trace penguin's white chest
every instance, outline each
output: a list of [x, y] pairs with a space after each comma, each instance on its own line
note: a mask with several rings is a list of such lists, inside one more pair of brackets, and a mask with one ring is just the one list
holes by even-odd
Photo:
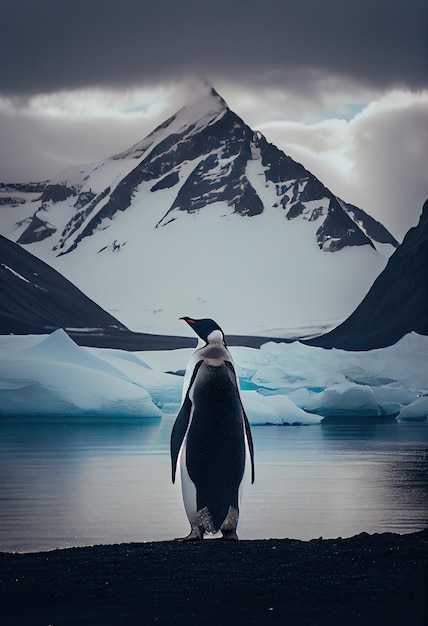
[[181, 482], [182, 496], [186, 514], [191, 524], [196, 524], [197, 516], [197, 492], [195, 484], [191, 479], [187, 468], [186, 459], [187, 435], [184, 439], [180, 453], [178, 464], [179, 466]]

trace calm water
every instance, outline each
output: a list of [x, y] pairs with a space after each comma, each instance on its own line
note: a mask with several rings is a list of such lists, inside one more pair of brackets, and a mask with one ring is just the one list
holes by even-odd
[[[115, 424], [111, 423], [0, 423], [0, 551], [33, 551], [72, 546], [135, 541], [168, 540], [188, 533], [188, 526], [181, 500], [180, 488], [171, 484], [168, 445], [173, 416], [166, 416], [163, 420]], [[242, 539], [279, 537], [304, 538], [349, 536], [365, 531], [370, 533], [387, 531], [404, 533], [422, 529], [428, 525], [428, 424], [394, 423], [339, 425], [325, 423], [319, 426], [299, 427], [262, 426], [253, 428], [256, 456], [256, 483], [245, 490], [241, 510], [240, 535]]]

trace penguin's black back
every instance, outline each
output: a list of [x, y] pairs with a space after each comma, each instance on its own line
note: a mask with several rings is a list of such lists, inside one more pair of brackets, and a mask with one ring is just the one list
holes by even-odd
[[213, 366], [204, 361], [200, 367], [192, 391], [193, 414], [187, 437], [186, 452], [186, 463], [189, 476], [196, 486], [197, 498], [197, 510], [208, 507], [214, 527], [218, 530], [226, 517], [230, 506], [238, 508], [238, 490], [243, 477], [245, 465], [245, 445], [243, 411], [233, 367], [224, 361]]

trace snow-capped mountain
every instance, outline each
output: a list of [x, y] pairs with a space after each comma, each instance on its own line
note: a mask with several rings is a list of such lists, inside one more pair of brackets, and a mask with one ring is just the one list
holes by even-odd
[[128, 150], [96, 164], [72, 168], [47, 183], [38, 200], [2, 210], [1, 231], [56, 268], [105, 309], [135, 331], [182, 334], [187, 331], [177, 319], [183, 315], [216, 318], [229, 333], [280, 336], [302, 335], [337, 324], [354, 310], [385, 265], [397, 242], [379, 222], [337, 197], [312, 174], [245, 124], [211, 88]]
[[309, 345], [340, 348], [348, 350], [368, 350], [392, 345], [411, 331], [428, 336], [428, 199], [424, 205], [418, 225], [408, 231], [402, 243], [389, 259], [386, 267], [376, 280], [367, 295], [351, 316], [340, 325], [327, 334], [307, 341]]

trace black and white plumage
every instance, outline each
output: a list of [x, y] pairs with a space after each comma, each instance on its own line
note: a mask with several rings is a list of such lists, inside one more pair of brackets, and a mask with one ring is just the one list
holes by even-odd
[[182, 406], [174, 424], [171, 436], [172, 479], [175, 483], [177, 465], [180, 470], [184, 505], [191, 527], [190, 533], [184, 540], [202, 539], [205, 533], [215, 533], [220, 530], [225, 539], [237, 539], [236, 529], [239, 516], [239, 505], [241, 486], [246, 470], [251, 472], [251, 481], [254, 482], [254, 458], [252, 437], [248, 421], [242, 403], [232, 358], [226, 346], [224, 335], [220, 327], [211, 319], [195, 320], [185, 316], [185, 320], [201, 339], [187, 366], [183, 389]]

